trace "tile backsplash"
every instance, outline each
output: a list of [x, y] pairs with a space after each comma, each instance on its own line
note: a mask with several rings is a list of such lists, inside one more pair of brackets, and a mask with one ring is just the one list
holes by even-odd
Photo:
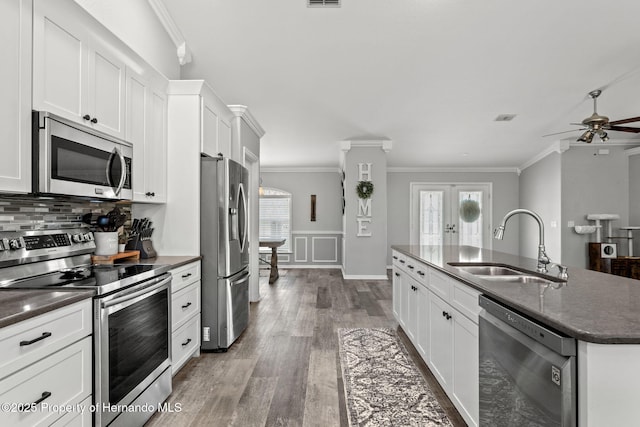
[[[67, 228], [75, 227], [82, 222], [82, 216], [88, 213], [105, 214], [117, 205], [113, 202], [84, 201], [76, 199], [54, 198], [38, 198], [25, 196], [17, 197], [0, 196], [0, 231], [28, 230]], [[118, 202], [118, 206], [123, 213], [127, 214], [129, 224], [131, 216], [131, 203]]]

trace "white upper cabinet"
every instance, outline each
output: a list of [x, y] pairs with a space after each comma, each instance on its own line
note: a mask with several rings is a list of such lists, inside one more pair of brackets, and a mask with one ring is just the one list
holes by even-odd
[[2, 0], [0, 4], [0, 32], [2, 39], [0, 46], [0, 53], [3, 59], [3, 64], [0, 68], [0, 78], [3, 83], [2, 95], [0, 99], [0, 126], [2, 130], [2, 137], [0, 141], [0, 192], [26, 193], [31, 190], [31, 171], [30, 167], [31, 155], [31, 59], [32, 55], [31, 44], [32, 37], [31, 16], [31, 0]]
[[166, 86], [168, 82], [164, 77], [158, 76], [148, 79], [127, 68], [127, 90], [126, 97], [127, 101], [126, 118], [127, 126], [126, 139], [132, 143], [134, 151], [133, 174], [133, 183], [134, 201], [162, 203], [166, 202], [167, 196], [167, 109]]
[[75, 3], [61, 0], [34, 0], [33, 29], [34, 38], [33, 45], [34, 70], [33, 77], [33, 109], [51, 112], [117, 137], [124, 138], [125, 90], [125, 64], [120, 58], [117, 50], [103, 42], [92, 30], [100, 26]]
[[[231, 112], [228, 108], [206, 83], [202, 87], [202, 114], [203, 132], [201, 146], [201, 152], [210, 156], [221, 156], [231, 158], [231, 132], [230, 121], [232, 116]], [[242, 159], [232, 159], [238, 161]]]

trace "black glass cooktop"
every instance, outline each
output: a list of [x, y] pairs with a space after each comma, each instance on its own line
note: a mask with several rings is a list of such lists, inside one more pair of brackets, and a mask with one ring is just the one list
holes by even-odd
[[152, 272], [163, 266], [144, 264], [136, 264], [132, 265], [95, 265], [66, 268], [58, 271], [37, 276], [14, 282], [9, 287], [13, 288], [52, 288], [50, 287], [96, 289], [98, 294], [104, 293], [104, 289], [109, 288], [109, 291], [119, 288], [118, 283], [126, 284], [134, 283], [136, 279], [145, 280], [154, 275]]

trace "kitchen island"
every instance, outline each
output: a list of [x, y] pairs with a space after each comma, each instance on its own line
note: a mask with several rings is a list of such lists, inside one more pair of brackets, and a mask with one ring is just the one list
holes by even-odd
[[[640, 395], [640, 369], [637, 362], [640, 358], [640, 282], [634, 280], [569, 266], [569, 279], [564, 283], [555, 283], [551, 286], [535, 284], [492, 281], [466, 273], [449, 263], [486, 263], [507, 265], [536, 274], [536, 260], [494, 251], [466, 246], [392, 246], [394, 257], [413, 265], [404, 272], [417, 271], [412, 277], [420, 279], [420, 264], [436, 278], [442, 276], [452, 281], [451, 304], [455, 307], [456, 290], [468, 300], [483, 294], [540, 323], [577, 340], [578, 426], [635, 425], [640, 417], [640, 410], [634, 397]], [[474, 317], [480, 310], [478, 306], [467, 308], [467, 318], [459, 316], [464, 321], [471, 319], [471, 323], [462, 325], [468, 333], [467, 350], [477, 357], [477, 322], [473, 325]], [[420, 304], [420, 297], [416, 302], [408, 302], [407, 326], [420, 324], [420, 306], [412, 316], [411, 304]], [[477, 408], [472, 396], [467, 398], [465, 408], [472, 425], [477, 419]], [[430, 349], [423, 350], [417, 345], [418, 351], [433, 370]], [[452, 399], [456, 405], [456, 383], [450, 385]], [[438, 283], [432, 281], [427, 288], [438, 292]], [[419, 328], [414, 343], [421, 343]], [[417, 291], [418, 286], [412, 285], [410, 290]], [[394, 274], [398, 265], [394, 258]], [[550, 277], [558, 272], [550, 269]], [[462, 369], [474, 370], [463, 364]], [[396, 292], [394, 286], [394, 314]], [[459, 389], [469, 388], [469, 383]]]

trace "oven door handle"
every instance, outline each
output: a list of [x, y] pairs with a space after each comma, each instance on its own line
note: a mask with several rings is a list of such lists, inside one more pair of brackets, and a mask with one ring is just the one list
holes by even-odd
[[128, 292], [122, 294], [116, 298], [106, 301], [101, 302], [101, 308], [106, 308], [126, 302], [134, 299], [141, 296], [146, 296], [154, 291], [161, 289], [159, 288], [167, 287], [171, 280], [171, 275], [155, 283], [150, 285], [146, 284], [142, 288], [136, 287]]

